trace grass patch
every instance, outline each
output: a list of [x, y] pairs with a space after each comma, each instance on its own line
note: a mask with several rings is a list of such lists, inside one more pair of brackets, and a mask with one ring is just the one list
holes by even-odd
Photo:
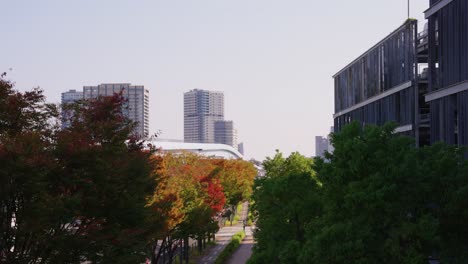
[[241, 242], [244, 238], [245, 237], [245, 233], [244, 231], [240, 231], [234, 235], [229, 243], [224, 249], [218, 257], [214, 263], [217, 264], [222, 264], [226, 262], [227, 260], [234, 252], [239, 246]]

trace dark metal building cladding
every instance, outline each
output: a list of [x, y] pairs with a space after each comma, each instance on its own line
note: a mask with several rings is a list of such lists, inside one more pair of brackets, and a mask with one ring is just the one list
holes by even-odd
[[[381, 125], [389, 121], [395, 121], [402, 125], [414, 124], [415, 114], [415, 102], [416, 54], [417, 20], [407, 20], [404, 24], [380, 42], [339, 72], [334, 76], [335, 86], [335, 131], [341, 130], [342, 126], [356, 119], [364, 124], [374, 124]], [[412, 86], [400, 91], [364, 105], [349, 112], [349, 108], [381, 94], [407, 82], [412, 82]]]
[[468, 145], [468, 91], [453, 94], [430, 102], [431, 114], [431, 141], [432, 143], [440, 141], [450, 144]]
[[390, 121], [394, 121], [400, 124], [413, 124], [414, 120], [414, 86], [381, 99], [375, 102], [369, 103], [364, 106], [345, 114], [335, 118], [335, 131], [339, 131], [345, 125], [354, 120], [360, 121], [363, 125], [370, 124], [382, 125]]
[[446, 6], [433, 15], [429, 17], [429, 31], [430, 53], [429, 57], [430, 63], [430, 77], [431, 79], [429, 87], [431, 91], [437, 90], [460, 82], [468, 79], [468, 1], [464, 0], [455, 0]]
[[[441, 91], [451, 86], [464, 82], [468, 80], [468, 1], [464, 0], [453, 0], [428, 18], [429, 22], [429, 91]], [[450, 144], [468, 145], [468, 91], [463, 91], [430, 101], [430, 126], [431, 142], [443, 141]], [[431, 7], [440, 1], [431, 1]]]

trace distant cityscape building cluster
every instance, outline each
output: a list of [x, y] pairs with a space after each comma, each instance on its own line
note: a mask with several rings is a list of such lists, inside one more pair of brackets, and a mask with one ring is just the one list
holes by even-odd
[[424, 29], [418, 33], [418, 21], [409, 18], [404, 24], [334, 75], [335, 87], [335, 102], [334, 125], [338, 132], [347, 124], [353, 121], [357, 121], [364, 125], [369, 124], [381, 125], [389, 121], [397, 122], [399, 126], [394, 132], [414, 137], [417, 146], [428, 145], [440, 141], [456, 145], [468, 145], [468, 42], [467, 33], [468, 31], [468, 5], [465, 0], [429, 0], [430, 8], [425, 11], [425, 17], [428, 21]]
[[243, 145], [237, 145], [237, 132], [234, 126], [234, 122], [230, 121], [224, 120], [224, 94], [221, 92], [196, 89], [184, 93], [184, 141], [191, 143], [211, 143], [226, 144], [242, 151], [241, 152], [243, 155]]
[[[237, 144], [237, 132], [232, 121], [224, 120], [224, 94], [219, 92], [195, 89], [188, 92], [184, 93], [184, 142], [189, 143], [224, 144], [236, 149], [239, 154], [233, 155], [240, 158], [244, 153], [244, 143]], [[74, 102], [78, 100], [88, 100], [97, 98], [100, 96], [111, 96], [117, 93], [121, 93], [126, 100], [126, 104], [123, 110], [124, 115], [137, 124], [134, 133], [144, 138], [149, 138], [149, 91], [142, 85], [132, 85], [129, 83], [105, 83], [94, 86], [84, 86], [82, 91], [72, 90], [62, 93], [61, 100], [62, 105]], [[69, 121], [73, 113], [62, 111], [62, 129], [71, 126]], [[205, 146], [204, 148], [212, 148], [216, 147]], [[173, 146], [174, 142], [167, 145]]]
[[[137, 85], [135, 86], [128, 83], [114, 83], [110, 84], [102, 84], [95, 86], [84, 86], [82, 92], [77, 92], [76, 90], [72, 90], [62, 93], [62, 105], [83, 99], [85, 100], [94, 99], [100, 96], [110, 96], [121, 92], [123, 97], [126, 99], [126, 106], [123, 111], [124, 115], [137, 124], [135, 128], [135, 134], [136, 134], [142, 137], [149, 137], [149, 91], [141, 85]], [[64, 113], [62, 116], [63, 119], [62, 124], [62, 128], [68, 127], [70, 125]]]

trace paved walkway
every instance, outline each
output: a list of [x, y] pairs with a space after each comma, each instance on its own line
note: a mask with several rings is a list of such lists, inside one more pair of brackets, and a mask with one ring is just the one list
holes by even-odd
[[[242, 210], [240, 216], [239, 224], [235, 226], [226, 226], [221, 228], [215, 236], [216, 240], [216, 245], [209, 249], [206, 255], [201, 258], [198, 262], [200, 264], [213, 264], [216, 259], [230, 241], [233, 235], [243, 229], [242, 221], [247, 218], [248, 212], [248, 204], [246, 201], [243, 205]], [[246, 226], [246, 233], [251, 233], [250, 228]], [[238, 262], [233, 262], [236, 263]]]
[[246, 227], [246, 236], [239, 247], [233, 254], [229, 260], [228, 259], [227, 264], [245, 264], [252, 254], [252, 250], [254, 243], [253, 237], [252, 234], [253, 227]]

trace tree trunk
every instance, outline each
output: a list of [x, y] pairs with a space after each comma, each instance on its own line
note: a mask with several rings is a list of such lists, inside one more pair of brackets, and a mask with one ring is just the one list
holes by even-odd
[[197, 244], [199, 253], [202, 253], [203, 248], [202, 247], [202, 240], [200, 236], [197, 236], [197, 242], [198, 242]]
[[189, 263], [189, 239], [190, 238], [186, 237], [184, 239], [184, 258], [187, 264]]

